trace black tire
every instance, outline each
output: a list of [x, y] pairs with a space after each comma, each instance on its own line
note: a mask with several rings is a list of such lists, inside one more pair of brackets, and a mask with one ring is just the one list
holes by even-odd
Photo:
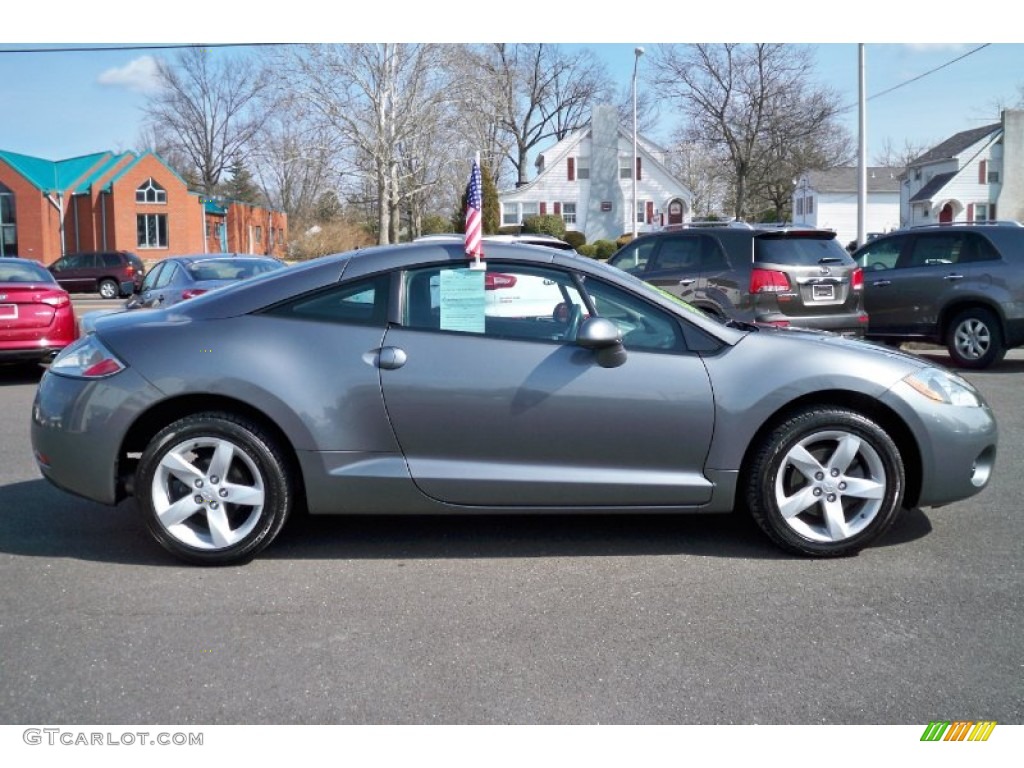
[[976, 370], [986, 368], [1002, 360], [1006, 352], [1001, 326], [997, 317], [992, 311], [984, 308], [972, 308], [961, 312], [955, 316], [948, 326], [946, 334], [947, 349], [952, 361], [957, 367]]
[[119, 297], [120, 293], [120, 286], [115, 280], [108, 278], [100, 281], [98, 287], [98, 291], [101, 297], [105, 299], [115, 299]]
[[294, 485], [285, 453], [260, 426], [234, 414], [212, 412], [193, 415], [172, 423], [154, 437], [144, 451], [137, 470], [135, 493], [150, 532], [165, 549], [186, 562], [205, 565], [232, 565], [246, 562], [272, 542], [283, 526], [293, 506]]
[[859, 413], [841, 408], [809, 409], [792, 416], [771, 431], [756, 449], [744, 481], [746, 503], [755, 521], [773, 541], [788, 552], [829, 558], [854, 554], [888, 530], [900, 512], [905, 485], [905, 470], [898, 448], [886, 432], [874, 422]]

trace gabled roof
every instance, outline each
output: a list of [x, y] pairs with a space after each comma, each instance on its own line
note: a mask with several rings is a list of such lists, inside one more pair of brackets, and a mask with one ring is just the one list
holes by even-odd
[[129, 157], [134, 158], [134, 153], [130, 152], [125, 152], [118, 154], [112, 154], [106, 161], [100, 165], [91, 173], [81, 181], [74, 191], [74, 194], [83, 194], [88, 193], [91, 189], [92, 185], [124, 159]]
[[912, 161], [909, 165], [914, 166], [947, 159], [952, 159], [973, 145], [1002, 129], [1002, 123], [996, 123], [987, 126], [960, 132], [937, 145]]
[[[840, 167], [821, 171], [809, 171], [806, 175], [810, 187], [820, 193], [837, 193], [856, 192], [858, 188], [859, 169], [855, 167]], [[867, 192], [899, 192], [900, 186], [899, 178], [904, 169], [879, 166], [867, 168]]]
[[58, 161], [53, 161], [12, 152], [0, 150], [0, 158], [36, 187], [45, 193], [66, 190], [98, 163], [108, 156], [109, 152], [101, 152]]
[[[520, 187], [499, 192], [499, 196], [510, 195], [531, 189], [539, 181], [550, 172], [553, 167], [578, 146], [581, 141], [590, 135], [592, 126], [588, 123], [565, 137], [538, 155], [538, 158], [553, 155], [550, 164], [545, 160], [545, 168], [532, 180]], [[637, 149], [647, 160], [671, 178], [676, 180], [682, 188], [687, 189], [669, 169], [654, 156], [653, 151], [665, 152], [663, 148], [637, 134]], [[619, 136], [632, 141], [632, 133], [618, 124], [617, 131]]]
[[931, 200], [949, 181], [957, 175], [957, 172], [949, 172], [947, 173], [938, 174], [928, 181], [910, 200], [911, 203]]

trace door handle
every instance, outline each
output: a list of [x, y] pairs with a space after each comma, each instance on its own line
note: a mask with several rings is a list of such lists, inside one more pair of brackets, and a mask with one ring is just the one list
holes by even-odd
[[402, 367], [407, 361], [407, 355], [403, 349], [395, 347], [384, 347], [378, 350], [377, 357], [377, 366], [382, 369], [387, 370], [394, 370]]
[[872, 285], [876, 287], [885, 287], [891, 285], [891, 280], [879, 280], [874, 282], [873, 280]]
[[949, 281], [954, 281], [963, 279], [964, 275], [962, 274], [952, 273], [944, 277], [944, 280]]
[[690, 278], [685, 278], [680, 280], [679, 280], [678, 284], [685, 287], [689, 287], [691, 285], [696, 282], [696, 279]]

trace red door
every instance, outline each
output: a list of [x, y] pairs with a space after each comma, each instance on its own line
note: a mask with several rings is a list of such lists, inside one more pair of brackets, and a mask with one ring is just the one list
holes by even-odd
[[951, 223], [953, 220], [953, 210], [951, 205], [947, 203], [941, 210], [939, 216], [939, 223]]
[[683, 217], [684, 207], [681, 201], [677, 199], [673, 199], [668, 206], [668, 224], [671, 225], [675, 224], [678, 225], [683, 223]]

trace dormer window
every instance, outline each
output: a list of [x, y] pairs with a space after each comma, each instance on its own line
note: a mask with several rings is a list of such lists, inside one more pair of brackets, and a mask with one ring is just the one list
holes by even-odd
[[136, 199], [137, 203], [153, 203], [166, 204], [167, 199], [166, 190], [150, 177], [146, 182], [139, 186], [136, 191]]

